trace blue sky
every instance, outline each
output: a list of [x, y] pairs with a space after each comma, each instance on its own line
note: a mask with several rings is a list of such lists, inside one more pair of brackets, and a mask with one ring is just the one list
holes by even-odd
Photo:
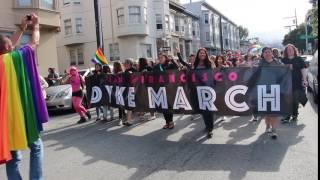
[[[295, 12], [295, 7], [297, 12], [298, 24], [302, 23], [308, 10], [312, 7], [308, 0], [207, 0], [207, 2], [229, 18], [238, 25], [242, 25], [248, 28], [250, 37], [258, 37], [264, 42], [268, 44], [281, 43], [284, 36], [289, 30], [284, 27], [285, 26], [293, 24], [292, 19], [285, 19], [285, 17], [290, 17], [294, 16]], [[189, 3], [191, 0], [179, 0], [183, 3]], [[193, 0], [191, 1], [195, 2], [198, 0]]]

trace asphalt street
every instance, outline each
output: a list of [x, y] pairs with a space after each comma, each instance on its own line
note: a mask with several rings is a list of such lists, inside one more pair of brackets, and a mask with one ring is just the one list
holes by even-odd
[[[117, 126], [118, 122], [105, 123], [92, 121], [81, 125], [75, 124], [79, 117], [75, 113], [66, 112], [53, 114], [49, 123], [45, 125], [45, 131], [42, 135], [45, 146], [45, 154], [44, 167], [45, 179], [52, 180], [137, 180], [145, 179], [160, 180], [213, 180], [222, 180], [226, 179], [235, 180], [247, 179], [252, 180], [313, 180], [318, 179], [318, 108], [311, 99], [306, 106], [299, 109], [300, 113], [298, 122], [281, 125], [278, 130], [279, 138], [274, 141], [264, 133], [265, 125], [263, 120], [253, 123], [248, 122], [252, 117], [227, 117], [225, 121], [217, 120], [212, 139], [207, 139], [204, 132], [204, 124], [201, 116], [194, 116], [193, 121], [190, 115], [176, 115], [174, 119], [176, 126], [174, 130], [163, 130], [164, 121], [162, 115], [157, 113], [157, 120], [141, 122], [137, 119], [132, 127]], [[28, 151], [25, 151], [22, 166], [22, 173], [25, 179], [28, 179], [28, 168], [29, 158]], [[6, 179], [4, 165], [0, 169], [0, 180]], [[94, 113], [94, 109], [90, 110]]]

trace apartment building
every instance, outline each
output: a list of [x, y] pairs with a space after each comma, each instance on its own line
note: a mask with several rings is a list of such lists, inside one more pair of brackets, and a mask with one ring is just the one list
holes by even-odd
[[144, 57], [150, 59], [156, 59], [159, 53], [167, 50], [172, 54], [177, 47], [181, 49], [183, 56], [187, 56], [200, 46], [199, 36], [195, 33], [194, 35], [191, 33], [199, 31], [198, 18], [181, 6], [178, 0], [173, 1], [169, 0], [137, 0], [133, 1], [125, 0], [112, 0], [107, 2], [101, 2], [101, 6], [102, 27], [104, 34], [105, 51], [111, 60], [122, 60], [129, 57], [134, 58]]
[[[49, 67], [58, 68], [58, 60], [56, 47], [57, 45], [56, 40], [56, 36], [60, 29], [60, 13], [57, 11], [58, 7], [58, 0], [0, 0], [0, 33], [10, 36], [18, 29], [18, 24], [20, 26], [22, 17], [34, 11], [40, 18], [40, 32], [41, 34], [40, 45], [37, 49], [36, 55], [37, 53], [39, 73], [44, 76], [47, 75]], [[31, 31], [27, 31], [23, 36], [21, 42], [21, 46], [29, 42], [31, 38]]]
[[225, 51], [231, 50], [235, 51], [236, 50], [240, 50], [240, 45], [239, 30], [236, 24], [229, 19], [209, 4], [205, 1], [200, 1], [198, 2], [193, 2], [183, 5], [187, 10], [200, 17], [200, 28], [201, 46], [206, 48], [210, 54], [219, 54]]
[[61, 15], [60, 19], [62, 28], [61, 27], [61, 32], [57, 38], [57, 49], [58, 53], [59, 65], [60, 73], [68, 69], [70, 65], [74, 65], [79, 67], [81, 69], [88, 68], [91, 64], [91, 60], [97, 48], [96, 41], [95, 22], [93, 0], [60, 0], [59, 4]]
[[[176, 47], [180, 48], [183, 56], [187, 56], [192, 53], [195, 53], [200, 46], [200, 33], [199, 18], [188, 11], [180, 4], [179, 0], [172, 1], [166, 0], [109, 0], [107, 1], [99, 1], [99, 5], [102, 36], [105, 54], [109, 60], [114, 61], [130, 58], [138, 59], [140, 57], [144, 57], [150, 59], [156, 59], [160, 52], [169, 50], [172, 55]], [[61, 0], [60, 5], [62, 29], [58, 39], [58, 43], [57, 47], [59, 56], [59, 65], [61, 71], [71, 65], [76, 65], [80, 68], [88, 68], [91, 64], [91, 59], [97, 47], [96, 39], [94, 9], [93, 1], [75, 0]]]

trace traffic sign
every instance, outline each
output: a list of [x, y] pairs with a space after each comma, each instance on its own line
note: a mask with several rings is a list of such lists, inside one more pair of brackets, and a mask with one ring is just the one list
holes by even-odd
[[[306, 35], [301, 35], [300, 34], [299, 39], [306, 39], [306, 36]], [[308, 37], [307, 35], [308, 39], [314, 39], [315, 37], [311, 35], [308, 35]]]

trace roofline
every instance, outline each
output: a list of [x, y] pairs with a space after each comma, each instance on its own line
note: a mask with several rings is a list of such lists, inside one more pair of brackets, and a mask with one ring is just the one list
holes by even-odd
[[187, 3], [183, 5], [193, 4], [200, 3], [202, 5], [206, 6], [210, 9], [215, 12], [224, 19], [226, 20], [235, 26], [239, 27], [238, 26], [238, 25], [231, 20], [216, 9], [209, 4], [204, 0], [198, 2], [188, 3]]
[[173, 6], [179, 10], [183, 13], [190, 16], [195, 19], [199, 20], [200, 18], [200, 17], [194, 14], [190, 11], [188, 10], [183, 6], [177, 3], [170, 0], [169, 3], [169, 5]]

